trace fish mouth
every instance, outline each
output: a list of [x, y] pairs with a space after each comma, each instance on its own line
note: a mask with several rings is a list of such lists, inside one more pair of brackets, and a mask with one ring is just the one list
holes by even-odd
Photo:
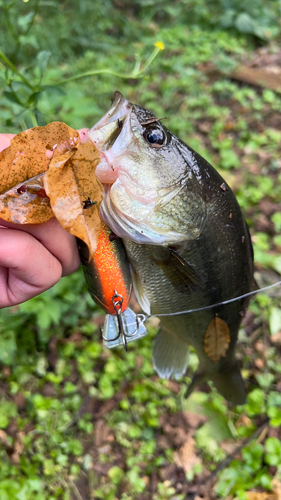
[[[89, 139], [94, 143], [100, 154], [101, 159], [96, 168], [95, 173], [99, 181], [103, 184], [106, 192], [118, 179], [127, 191], [127, 187], [133, 200], [141, 201], [144, 204], [148, 204], [157, 199], [157, 192], [149, 186], [142, 187], [139, 178], [137, 182], [131, 174], [131, 170], [128, 166], [125, 157], [133, 156], [136, 148], [134, 133], [138, 127], [136, 117], [134, 117], [135, 105], [130, 103], [120, 92], [116, 91], [110, 109], [88, 132]], [[143, 128], [140, 123], [139, 128]]]
[[117, 179], [120, 165], [116, 164], [116, 158], [121, 154], [121, 150], [127, 149], [132, 136], [130, 122], [131, 114], [133, 106], [129, 101], [124, 98], [120, 92], [116, 91], [114, 97], [111, 107], [108, 111], [88, 132], [88, 136], [95, 145], [101, 156], [101, 160], [96, 169], [96, 177], [104, 184], [113, 184]]
[[[122, 119], [125, 115], [127, 115], [130, 110], [132, 110], [133, 105], [129, 101], [124, 98], [122, 94], [118, 91], [115, 91], [113, 99], [112, 104], [110, 108], [107, 112], [89, 131], [90, 136], [91, 140], [95, 139], [95, 133], [102, 128], [110, 123], [115, 122]], [[102, 142], [99, 146], [102, 147]], [[117, 126], [118, 129], [118, 123]]]

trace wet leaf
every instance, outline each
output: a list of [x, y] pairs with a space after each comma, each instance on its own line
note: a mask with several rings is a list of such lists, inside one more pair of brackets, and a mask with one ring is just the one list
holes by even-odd
[[219, 318], [220, 317], [215, 316], [210, 322], [205, 332], [204, 339], [204, 350], [208, 357], [215, 363], [216, 363], [225, 355], [230, 343], [229, 328], [226, 322]]
[[22, 224], [29, 223], [33, 224], [42, 223], [55, 216], [66, 230], [86, 243], [89, 249], [89, 259], [95, 251], [100, 228], [100, 220], [98, 211], [102, 196], [102, 186], [97, 180], [95, 174], [95, 168], [100, 159], [99, 155], [94, 145], [90, 141], [81, 145], [78, 132], [59, 122], [55, 122], [43, 127], [37, 127], [18, 134], [11, 142], [11, 146], [3, 151], [0, 156], [0, 217], [7, 221]]
[[69, 152], [53, 159], [46, 174], [44, 181], [45, 188], [50, 200], [52, 210], [62, 226], [69, 232], [75, 236], [83, 240], [87, 245], [89, 249], [91, 258], [96, 249], [97, 241], [100, 230], [99, 205], [102, 199], [102, 187], [95, 175], [95, 168], [100, 159], [99, 155], [94, 145], [90, 142], [86, 142], [80, 146], [74, 155]]
[[28, 224], [43, 223], [55, 216], [50, 206], [50, 201], [45, 191], [44, 184], [44, 177], [45, 173], [38, 175], [23, 183], [18, 184], [5, 193], [0, 196], [0, 217], [7, 221], [22, 224]]
[[44, 127], [36, 127], [23, 132], [15, 136], [11, 141], [11, 145], [0, 153], [0, 194], [2, 194], [16, 185], [34, 177], [46, 171], [48, 168], [51, 158], [55, 158], [69, 151], [75, 152], [76, 148], [80, 143], [78, 132], [72, 129], [65, 124], [60, 122], [54, 122]]

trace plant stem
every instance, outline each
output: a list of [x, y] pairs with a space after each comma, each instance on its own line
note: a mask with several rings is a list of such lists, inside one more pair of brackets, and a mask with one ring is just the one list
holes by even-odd
[[35, 91], [35, 89], [29, 82], [17, 69], [11, 61], [6, 57], [4, 53], [0, 50], [0, 58], [14, 73], [18, 75], [21, 79], [28, 87], [34, 91]]
[[147, 69], [152, 63], [158, 54], [162, 49], [156, 46], [151, 54], [148, 58], [141, 71], [140, 72], [140, 73], [144, 73]]
[[141, 77], [145, 72], [154, 60], [158, 54], [162, 49], [156, 46], [142, 68], [140, 68], [140, 63], [137, 61], [133, 70], [130, 74], [116, 72], [110, 69], [105, 68], [103, 69], [94, 70], [71, 77], [68, 78], [56, 83], [56, 85], [62, 85], [71, 81], [74, 81], [85, 77], [90, 76], [101, 74], [110, 74], [110, 75], [125, 79], [131, 79], [129, 78], [137, 79]]

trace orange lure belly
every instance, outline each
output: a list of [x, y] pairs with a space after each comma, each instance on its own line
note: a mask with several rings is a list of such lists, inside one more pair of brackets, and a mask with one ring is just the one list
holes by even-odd
[[83, 249], [79, 248], [86, 281], [88, 286], [89, 292], [94, 301], [106, 312], [111, 315], [116, 315], [117, 312], [113, 305], [121, 298], [113, 299], [116, 293], [123, 298], [121, 308], [122, 312], [127, 309], [132, 288], [132, 283], [129, 264], [123, 244], [120, 238], [111, 241], [109, 236], [113, 233], [108, 226], [102, 222], [101, 230], [96, 251], [92, 260], [88, 264], [83, 257]]

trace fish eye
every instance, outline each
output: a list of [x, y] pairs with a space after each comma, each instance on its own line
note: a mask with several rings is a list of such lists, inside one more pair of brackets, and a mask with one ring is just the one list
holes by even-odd
[[147, 143], [149, 143], [151, 147], [159, 148], [163, 147], [166, 137], [164, 133], [161, 129], [157, 128], [151, 128], [144, 131], [143, 136]]

